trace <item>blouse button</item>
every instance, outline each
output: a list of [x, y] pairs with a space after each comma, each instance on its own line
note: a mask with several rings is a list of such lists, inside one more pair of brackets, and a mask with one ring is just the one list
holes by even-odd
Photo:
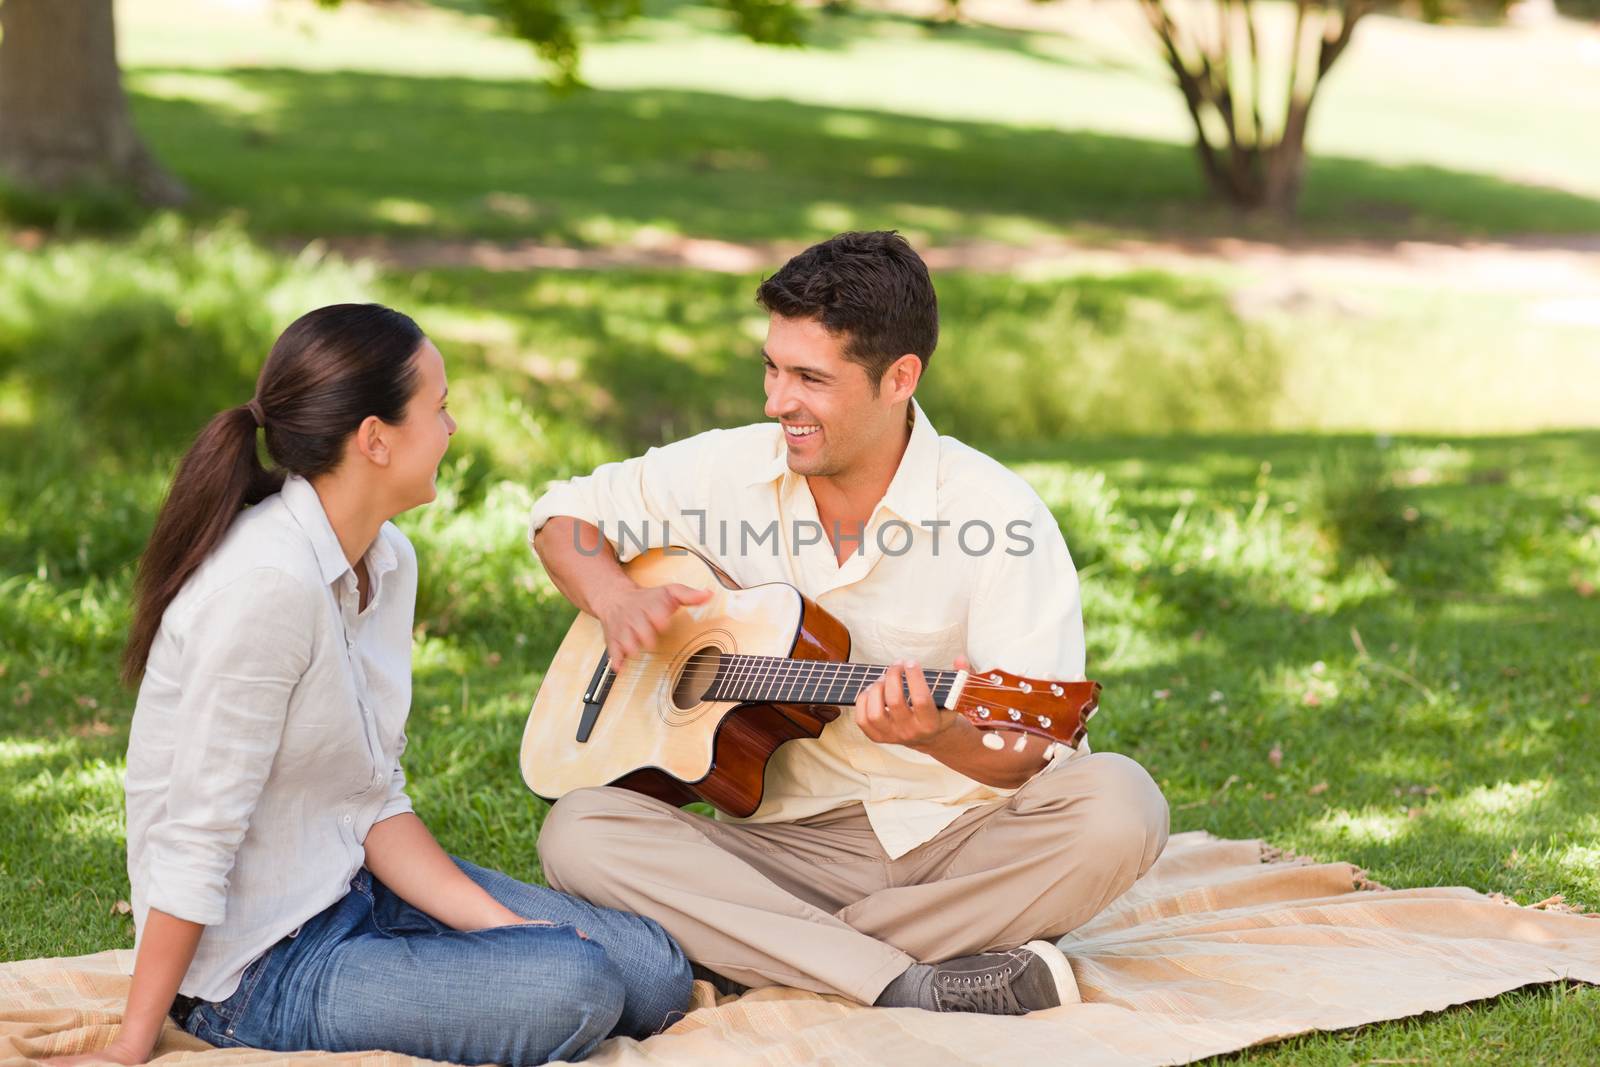
[[347, 814], [343, 818], [343, 822], [347, 825], [352, 824], [352, 817]]

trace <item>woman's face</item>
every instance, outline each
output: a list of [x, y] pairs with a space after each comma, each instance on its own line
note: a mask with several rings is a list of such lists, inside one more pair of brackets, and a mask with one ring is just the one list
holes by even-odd
[[391, 442], [390, 476], [403, 510], [433, 501], [437, 494], [435, 483], [438, 469], [457, 426], [446, 407], [448, 387], [442, 355], [431, 341], [425, 339], [412, 358], [417, 370], [417, 385], [407, 406], [404, 421], [388, 428], [386, 436]]

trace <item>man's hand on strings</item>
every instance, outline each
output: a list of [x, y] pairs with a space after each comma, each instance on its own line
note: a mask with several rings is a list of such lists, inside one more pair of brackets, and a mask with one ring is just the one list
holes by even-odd
[[620, 670], [629, 657], [654, 650], [659, 634], [669, 626], [675, 613], [681, 608], [705, 603], [712, 595], [711, 590], [671, 583], [663, 586], [624, 588], [601, 604], [597, 616], [602, 625], [609, 656], [614, 670]]
[[[928, 745], [963, 721], [961, 715], [936, 707], [921, 667], [913, 662], [897, 662], [887, 668], [881, 678], [861, 691], [854, 705], [854, 715], [857, 725], [868, 738], [878, 743], [907, 745], [914, 748]], [[964, 657], [957, 657], [956, 670], [970, 670], [970, 665]]]

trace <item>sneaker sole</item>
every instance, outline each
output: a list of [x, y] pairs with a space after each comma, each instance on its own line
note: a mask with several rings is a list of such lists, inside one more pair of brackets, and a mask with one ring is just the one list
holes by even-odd
[[1050, 942], [1036, 939], [1022, 946], [1023, 950], [1029, 951], [1044, 962], [1052, 975], [1061, 1005], [1081, 1003], [1080, 993], [1068, 960], [1058, 947]]

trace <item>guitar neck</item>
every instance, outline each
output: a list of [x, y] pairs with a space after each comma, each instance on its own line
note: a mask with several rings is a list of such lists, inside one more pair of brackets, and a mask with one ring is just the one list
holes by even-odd
[[[837, 705], [852, 705], [862, 690], [878, 680], [887, 668], [881, 665], [745, 655], [723, 656], [715, 676], [703, 699], [741, 703], [799, 703]], [[936, 706], [944, 706], [959, 672], [952, 670], [922, 670]]]

